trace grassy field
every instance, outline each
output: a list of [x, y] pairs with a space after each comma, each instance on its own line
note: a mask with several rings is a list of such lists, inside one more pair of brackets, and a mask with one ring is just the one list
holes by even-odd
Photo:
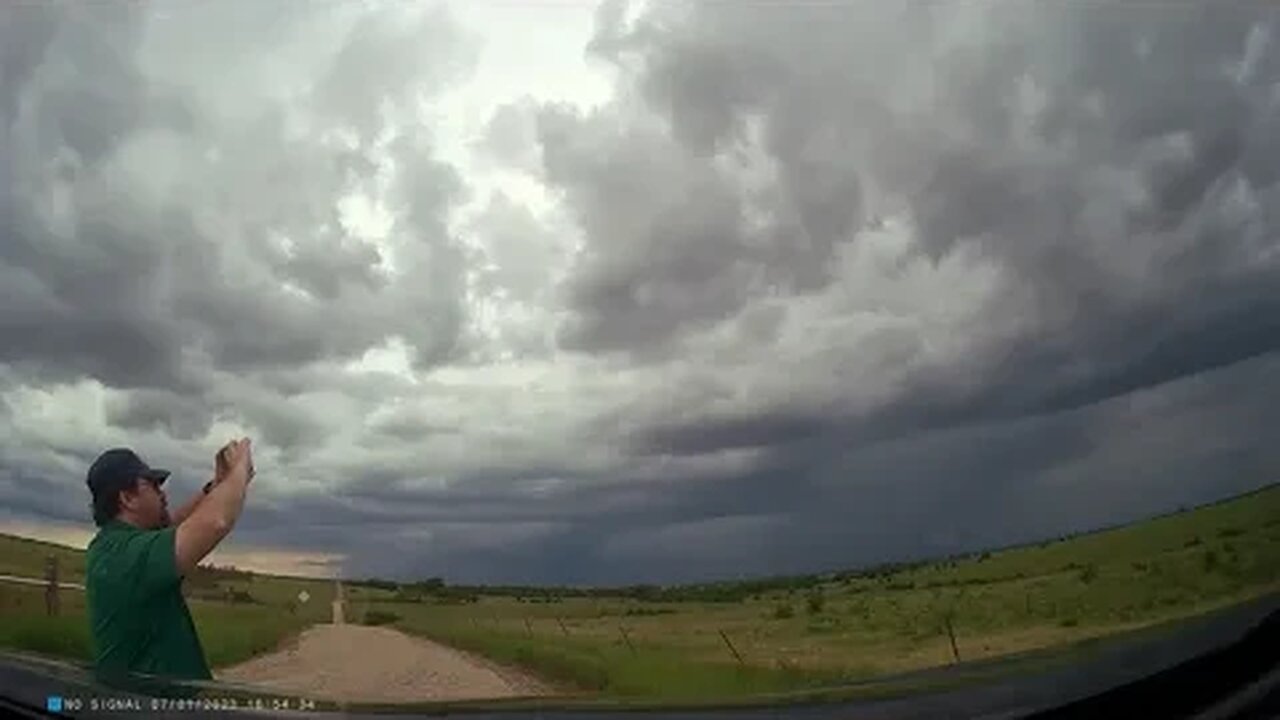
[[[61, 614], [55, 618], [45, 615], [44, 592], [41, 588], [0, 583], [0, 647], [15, 649], [79, 661], [89, 661], [92, 655], [83, 592], [65, 590], [61, 591]], [[318, 621], [319, 617], [309, 617], [292, 614], [282, 606], [261, 606], [190, 598], [189, 605], [211, 666], [216, 667], [241, 661], [274, 648], [285, 638]]]
[[[184, 582], [184, 591], [210, 664], [214, 668], [233, 664], [271, 650], [309, 625], [330, 621], [334, 587], [333, 581], [256, 575], [237, 581], [218, 580], [211, 574]], [[47, 617], [43, 587], [0, 582], [0, 648], [8, 648], [85, 662], [92, 658], [84, 591], [65, 587], [59, 591], [60, 616]], [[59, 557], [59, 581], [84, 584], [84, 553], [78, 550], [0, 534], [0, 574], [40, 578], [44, 576], [44, 558], [51, 553]], [[310, 595], [306, 603], [298, 602], [298, 594], [304, 590]], [[237, 598], [233, 593], [237, 590], [247, 594]]]
[[[767, 590], [723, 602], [663, 602], [621, 597], [561, 597], [539, 591], [523, 596], [481, 596], [472, 603], [432, 595], [407, 603], [388, 590], [351, 586], [349, 616], [356, 621], [381, 622], [536, 671], [571, 694], [639, 700], [679, 701], [798, 691], [893, 673], [1060, 646], [1201, 613], [1280, 590], [1280, 485], [1231, 500], [1113, 530], [889, 571], [834, 573], [792, 587]], [[211, 664], [217, 667], [266, 651], [308, 624], [329, 621], [332, 582], [253, 576], [199, 582], [187, 590]], [[66, 657], [87, 658], [88, 644], [80, 592], [63, 590], [64, 617], [43, 618], [43, 590], [0, 584], [0, 645]], [[16, 574], [40, 576], [46, 547], [0, 537], [1, 566]], [[302, 588], [313, 596], [305, 606], [295, 601]], [[76, 550], [65, 550], [74, 569]]]
[[46, 558], [51, 555], [57, 557], [59, 568], [59, 581], [64, 582], [79, 583], [83, 584], [85, 575], [84, 551], [43, 541], [0, 534], [0, 575], [8, 575], [21, 577], [44, 578]]

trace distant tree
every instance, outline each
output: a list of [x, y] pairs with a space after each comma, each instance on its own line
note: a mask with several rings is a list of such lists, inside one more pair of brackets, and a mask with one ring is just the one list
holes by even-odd
[[815, 589], [808, 594], [807, 601], [807, 608], [809, 613], [813, 615], [820, 614], [823, 612], [825, 602], [823, 594], [820, 589]]
[[1086, 584], [1088, 584], [1095, 580], [1098, 574], [1097, 567], [1093, 563], [1089, 563], [1081, 569], [1079, 576], [1080, 581]]
[[1212, 550], [1208, 550], [1204, 552], [1203, 561], [1203, 567], [1206, 572], [1213, 572], [1218, 568], [1219, 562], [1217, 554]]
[[400, 616], [394, 613], [377, 610], [370, 610], [364, 615], [363, 623], [367, 625], [382, 625], [394, 623], [400, 619]]

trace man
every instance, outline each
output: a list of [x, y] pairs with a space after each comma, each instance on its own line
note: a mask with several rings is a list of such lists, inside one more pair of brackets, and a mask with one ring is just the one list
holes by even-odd
[[163, 484], [171, 473], [151, 467], [129, 448], [113, 448], [102, 453], [89, 469], [86, 480], [92, 494], [94, 518], [99, 530], [88, 546], [86, 557], [86, 596], [94, 654], [94, 668], [100, 680], [107, 683], [127, 682], [135, 673], [178, 679], [208, 680], [212, 678], [180, 584], [232, 529], [242, 510], [247, 487], [254, 474], [249, 439], [231, 441], [215, 455], [215, 475], [193, 499], [170, 516]]

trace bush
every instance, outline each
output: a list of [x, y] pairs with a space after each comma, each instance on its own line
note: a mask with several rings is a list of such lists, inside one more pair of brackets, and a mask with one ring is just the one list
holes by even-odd
[[1097, 578], [1098, 572], [1096, 565], [1091, 563], [1083, 567], [1079, 575], [1080, 581], [1085, 584], [1089, 584]]
[[822, 614], [825, 602], [823, 594], [818, 590], [809, 594], [807, 598], [807, 607], [808, 611], [811, 615]]
[[790, 604], [787, 604], [779, 604], [775, 607], [774, 614], [774, 619], [788, 619], [794, 617], [794, 611]]
[[375, 626], [391, 624], [399, 620], [400, 616], [394, 613], [380, 610], [370, 610], [365, 614], [364, 621], [365, 625]]
[[676, 612], [674, 609], [657, 607], [636, 607], [632, 608], [628, 608], [623, 615], [630, 616], [654, 616], [672, 614]]
[[1209, 550], [1204, 553], [1203, 560], [1203, 567], [1206, 572], [1212, 572], [1217, 569], [1219, 563], [1217, 555], [1214, 551]]
[[839, 632], [840, 628], [840, 622], [836, 618], [826, 617], [818, 618], [816, 617], [809, 620], [806, 627], [806, 632], [812, 634], [830, 634]]

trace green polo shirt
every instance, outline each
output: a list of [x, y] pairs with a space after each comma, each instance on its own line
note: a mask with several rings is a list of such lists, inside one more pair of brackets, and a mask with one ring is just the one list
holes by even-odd
[[175, 551], [176, 526], [153, 530], [144, 530], [119, 520], [113, 520], [102, 526], [86, 550], [86, 598], [92, 638], [95, 671], [103, 681], [128, 677], [131, 672], [177, 679], [210, 680], [212, 676], [181, 588], [182, 577], [178, 574]]

